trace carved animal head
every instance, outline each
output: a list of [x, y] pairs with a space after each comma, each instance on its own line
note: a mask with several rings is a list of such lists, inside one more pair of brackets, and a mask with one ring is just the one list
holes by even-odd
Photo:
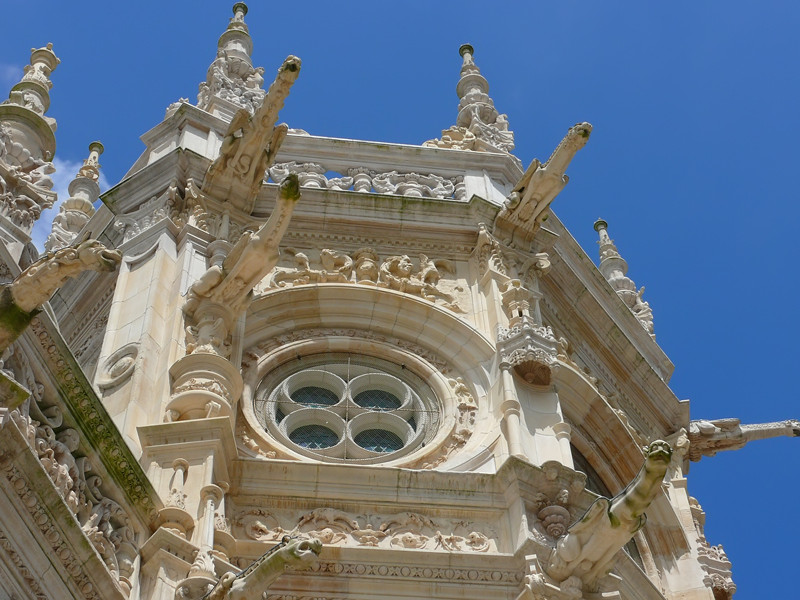
[[672, 448], [666, 441], [660, 440], [656, 440], [649, 445], [646, 450], [646, 457], [648, 462], [653, 461], [659, 462], [667, 465], [670, 462], [672, 454]]
[[287, 80], [293, 82], [297, 79], [301, 66], [301, 60], [297, 56], [289, 55], [283, 62], [278, 71], [278, 78]]
[[289, 563], [295, 565], [306, 565], [312, 562], [320, 553], [323, 545], [321, 541], [315, 538], [307, 540], [294, 540], [288, 543], [282, 552]]
[[90, 239], [80, 243], [75, 247], [80, 262], [90, 269], [98, 271], [114, 271], [121, 260], [122, 256], [119, 251], [108, 249], [97, 240]]
[[290, 173], [280, 184], [279, 195], [282, 200], [289, 201], [297, 201], [300, 197], [300, 188], [299, 179], [296, 173]]

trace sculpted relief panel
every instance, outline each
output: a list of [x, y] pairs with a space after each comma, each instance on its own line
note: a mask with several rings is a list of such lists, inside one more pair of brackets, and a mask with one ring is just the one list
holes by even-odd
[[294, 265], [278, 267], [268, 280], [258, 285], [255, 292], [265, 292], [271, 288], [279, 288], [318, 283], [352, 283], [375, 286], [398, 291], [416, 296], [460, 314], [466, 313], [464, 306], [468, 306], [468, 297], [465, 289], [457, 280], [443, 278], [443, 274], [456, 275], [455, 263], [444, 259], [432, 259], [420, 253], [415, 261], [408, 255], [385, 256], [382, 260], [373, 248], [362, 248], [350, 253], [343, 251], [325, 248], [319, 251], [317, 260], [313, 260], [308, 253], [294, 248], [284, 248], [283, 253], [293, 258]]
[[402, 549], [422, 549], [452, 552], [497, 552], [497, 534], [488, 524], [454, 519], [432, 519], [416, 512], [403, 512], [392, 515], [355, 515], [325, 506], [297, 516], [284, 511], [269, 511], [259, 508], [243, 510], [234, 517], [234, 533], [258, 541], [278, 541], [286, 535], [302, 534], [320, 541], [325, 545], [375, 547]]

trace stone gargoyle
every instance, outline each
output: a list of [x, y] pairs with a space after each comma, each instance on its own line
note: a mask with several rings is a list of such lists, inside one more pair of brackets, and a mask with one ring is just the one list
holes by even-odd
[[672, 449], [666, 441], [656, 440], [646, 448], [644, 465], [635, 478], [624, 491], [612, 499], [600, 498], [593, 503], [582, 518], [570, 527], [565, 535], [559, 539], [545, 567], [546, 574], [561, 582], [578, 577], [588, 591], [595, 591], [599, 580], [609, 572], [616, 554], [646, 522], [645, 511], [658, 494], [672, 456]]
[[286, 570], [304, 570], [310, 568], [322, 550], [322, 542], [316, 539], [290, 539], [286, 536], [280, 544], [266, 553], [247, 568], [237, 574], [231, 572], [223, 574], [216, 586], [205, 596], [202, 600], [248, 600], [261, 597], [271, 584]]
[[290, 55], [284, 61], [262, 104], [252, 116], [246, 109], [241, 109], [233, 118], [223, 141], [218, 158], [210, 165], [202, 185], [202, 192], [219, 200], [223, 199], [250, 215], [267, 170], [273, 163], [278, 150], [288, 131], [287, 124], [274, 125], [292, 85], [298, 77], [301, 65], [300, 59]]
[[120, 252], [108, 249], [97, 240], [85, 240], [75, 245], [45, 255], [26, 269], [11, 283], [0, 286], [0, 352], [6, 349], [25, 329], [43, 304], [48, 301], [52, 294], [70, 278], [88, 270], [103, 272], [115, 271], [121, 260], [122, 256]]
[[269, 218], [255, 233], [245, 232], [230, 252], [221, 265], [213, 265], [189, 288], [183, 310], [188, 320], [195, 322], [187, 325], [187, 333], [190, 340], [187, 344], [187, 353], [203, 352], [221, 355], [227, 354], [226, 344], [233, 322], [246, 308], [252, 297], [252, 290], [272, 269], [278, 261], [280, 241], [287, 229], [295, 205], [300, 196], [299, 182], [296, 174], [291, 174], [279, 185], [276, 206]]

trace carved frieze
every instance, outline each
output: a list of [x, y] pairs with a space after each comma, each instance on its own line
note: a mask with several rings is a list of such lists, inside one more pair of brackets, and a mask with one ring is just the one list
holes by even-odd
[[442, 278], [442, 273], [455, 274], [455, 266], [451, 261], [443, 259], [432, 259], [420, 253], [416, 266], [408, 255], [388, 256], [381, 261], [375, 251], [370, 248], [362, 248], [352, 253], [324, 248], [319, 253], [319, 259], [313, 262], [308, 254], [293, 248], [288, 248], [283, 251], [294, 258], [295, 267], [278, 267], [267, 282], [270, 287], [277, 288], [320, 283], [352, 283], [386, 288], [417, 296], [460, 314], [467, 312], [460, 305], [466, 297], [463, 287], [454, 280]]
[[249, 509], [238, 514], [233, 520], [234, 532], [256, 541], [276, 541], [288, 534], [299, 533], [318, 540], [326, 545], [438, 550], [450, 552], [497, 552], [497, 534], [488, 524], [451, 519], [432, 519], [416, 512], [404, 512], [392, 515], [356, 515], [325, 506], [293, 518], [284, 511], [270, 512], [260, 508]]

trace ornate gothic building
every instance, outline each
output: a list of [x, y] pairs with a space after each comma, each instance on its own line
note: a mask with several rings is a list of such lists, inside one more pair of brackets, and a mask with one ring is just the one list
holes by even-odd
[[245, 5], [238, 2], [195, 102], [182, 99], [143, 138], [147, 148], [121, 181], [100, 197], [98, 182], [102, 145], [94, 142], [55, 219], [41, 259], [29, 240], [33, 224], [55, 200], [52, 181], [55, 121], [47, 115], [52, 72], [59, 62], [51, 46], [34, 50], [23, 77], [0, 107], [0, 417], [0, 598], [358, 600], [375, 599], [730, 600], [735, 590], [727, 555], [703, 536], [704, 511], [687, 492], [687, 464], [754, 439], [800, 433], [797, 421], [746, 426], [735, 420], [691, 421], [689, 401], [679, 401], [668, 385], [673, 366], [656, 342], [653, 313], [632, 281], [602, 219], [595, 224], [600, 243], [599, 269], [551, 211], [551, 203], [566, 184], [568, 165], [590, 138], [591, 124], [573, 125], [548, 159], [525, 166], [514, 156], [509, 120], [496, 109], [470, 46], [463, 45], [456, 122], [436, 139], [414, 146], [318, 137], [276, 123], [301, 68], [301, 60], [290, 55], [277, 71], [253, 66]]

